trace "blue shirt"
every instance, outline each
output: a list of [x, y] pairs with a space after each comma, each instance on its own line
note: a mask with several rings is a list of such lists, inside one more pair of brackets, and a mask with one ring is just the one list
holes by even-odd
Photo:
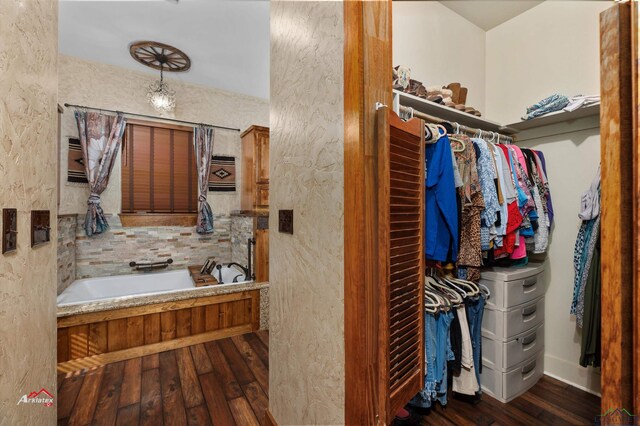
[[427, 145], [425, 151], [426, 168], [425, 181], [425, 235], [424, 242], [426, 259], [438, 261], [456, 261], [458, 252], [458, 216], [452, 157], [449, 139], [445, 134], [436, 143]]

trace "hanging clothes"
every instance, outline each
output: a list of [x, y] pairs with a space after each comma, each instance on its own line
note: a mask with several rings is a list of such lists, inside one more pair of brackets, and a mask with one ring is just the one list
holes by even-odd
[[456, 193], [451, 149], [448, 136], [442, 135], [436, 143], [426, 145], [425, 156], [426, 167], [425, 176], [425, 259], [444, 262], [457, 260], [458, 250], [458, 225]]
[[488, 250], [492, 239], [496, 236], [495, 226], [500, 208], [496, 187], [494, 181], [498, 177], [493, 164], [493, 153], [489, 151], [487, 144], [484, 140], [477, 138], [473, 138], [472, 142], [479, 148], [480, 154], [477, 161], [480, 184], [485, 204], [485, 208], [481, 211], [481, 244], [482, 250]]
[[[599, 240], [600, 216], [599, 209], [595, 210], [596, 204], [599, 208], [600, 188], [600, 169], [587, 191], [581, 196], [581, 209], [579, 216], [584, 218], [581, 224], [576, 241], [574, 251], [574, 270], [575, 274], [573, 295], [570, 313], [576, 316], [576, 321], [578, 326], [582, 328], [583, 322], [585, 291], [585, 286], [591, 272], [592, 257]], [[585, 209], [585, 200], [589, 200], [589, 207]]]
[[583, 325], [581, 340], [581, 348], [580, 365], [584, 367], [591, 366], [596, 368], [601, 366], [601, 299], [600, 301], [601, 287], [600, 254], [600, 244], [598, 240], [592, 257], [587, 280], [585, 286]]
[[482, 254], [480, 238], [480, 215], [485, 206], [480, 186], [477, 167], [475, 149], [473, 149], [471, 139], [465, 135], [453, 135], [464, 143], [465, 149], [461, 151], [455, 152], [457, 163], [462, 177], [463, 185], [460, 189], [459, 193], [462, 203], [459, 249], [457, 263], [457, 267], [466, 267], [479, 268], [482, 264]]
[[[545, 197], [547, 201], [547, 207], [549, 219], [549, 223], [550, 227], [553, 222], [554, 215], [551, 194], [550, 189], [547, 180], [547, 189]], [[534, 150], [540, 160], [543, 172], [545, 176], [548, 176], [547, 173], [545, 158], [543, 152], [538, 150]]]
[[473, 349], [471, 337], [469, 330], [469, 324], [467, 320], [467, 316], [465, 310], [465, 306], [461, 306], [457, 308], [457, 315], [460, 320], [462, 340], [461, 357], [461, 368], [458, 374], [453, 376], [452, 390], [455, 392], [468, 395], [475, 395], [479, 390], [479, 383], [476, 375], [476, 371], [474, 363]]

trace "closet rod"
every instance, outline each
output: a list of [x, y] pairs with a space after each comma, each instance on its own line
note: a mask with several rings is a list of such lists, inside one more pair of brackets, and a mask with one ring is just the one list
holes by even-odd
[[102, 112], [121, 113], [126, 116], [147, 118], [157, 120], [162, 120], [176, 123], [194, 125], [203, 125], [219, 129], [241, 132], [239, 128], [234, 128], [216, 125], [207, 124], [174, 119], [148, 115], [112, 110], [111, 109], [97, 108], [73, 104], [64, 103], [64, 107], [72, 107]]
[[[437, 124], [446, 123], [444, 122], [451, 123], [453, 122], [451, 120], [447, 120], [418, 111], [409, 107], [404, 106], [400, 105], [400, 111], [404, 113], [412, 113], [414, 117], [420, 118], [426, 121]], [[509, 143], [513, 143], [513, 137], [502, 134], [498, 132], [488, 131], [478, 128], [474, 128], [463, 125], [456, 123], [461, 131], [472, 134], [478, 134], [480, 131], [486, 133], [494, 134], [498, 134], [502, 138], [506, 139]]]

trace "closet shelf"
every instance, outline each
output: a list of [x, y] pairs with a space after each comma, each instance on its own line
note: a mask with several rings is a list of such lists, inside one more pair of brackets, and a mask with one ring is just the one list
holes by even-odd
[[394, 100], [394, 106], [399, 99], [400, 105], [412, 108], [417, 111], [438, 117], [444, 120], [455, 122], [470, 127], [479, 128], [483, 130], [499, 132], [506, 135], [512, 135], [519, 131], [508, 126], [504, 126], [499, 123], [461, 111], [414, 96], [397, 90], [393, 90]]
[[579, 119], [599, 115], [600, 108], [600, 104], [597, 104], [577, 109], [577, 110], [571, 112], [559, 111], [542, 116], [529, 120], [509, 124], [508, 127], [518, 132], [555, 124], [569, 122]]

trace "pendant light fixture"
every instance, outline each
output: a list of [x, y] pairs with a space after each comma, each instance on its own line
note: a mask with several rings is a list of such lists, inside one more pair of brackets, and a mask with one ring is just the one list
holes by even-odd
[[152, 82], [149, 86], [147, 94], [147, 100], [154, 109], [160, 112], [169, 112], [175, 110], [175, 91], [169, 88], [169, 87], [163, 80], [163, 70], [162, 68], [164, 64], [161, 63], [160, 80]]
[[160, 112], [169, 112], [174, 110], [176, 105], [176, 93], [163, 81], [163, 74], [165, 71], [172, 72], [183, 72], [189, 70], [191, 63], [189, 57], [182, 51], [172, 46], [162, 43], [150, 41], [142, 41], [134, 43], [130, 46], [130, 54], [137, 61], [144, 65], [155, 69], [160, 70], [160, 80], [152, 82], [149, 86], [147, 94], [147, 99], [150, 105], [156, 110]]

